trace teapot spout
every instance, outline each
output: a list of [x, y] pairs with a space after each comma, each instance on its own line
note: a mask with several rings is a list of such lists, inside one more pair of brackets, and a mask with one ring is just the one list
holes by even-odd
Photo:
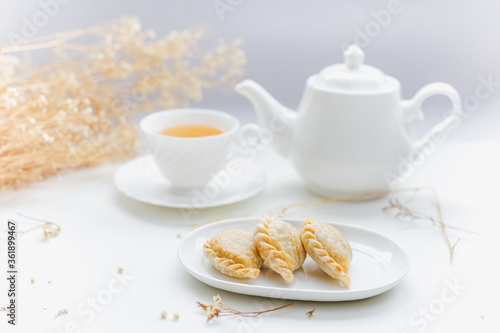
[[297, 113], [285, 107], [270, 95], [262, 86], [251, 80], [246, 80], [239, 83], [235, 86], [235, 90], [249, 99], [255, 108], [260, 125], [267, 132], [266, 136], [270, 137], [272, 144], [277, 151], [284, 156], [287, 157], [290, 151], [293, 132], [293, 123]]

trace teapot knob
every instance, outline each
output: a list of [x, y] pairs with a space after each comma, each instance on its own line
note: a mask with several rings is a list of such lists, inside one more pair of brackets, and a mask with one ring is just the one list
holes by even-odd
[[357, 69], [363, 64], [364, 58], [364, 52], [358, 45], [354, 44], [350, 46], [344, 51], [343, 57], [344, 55], [344, 62], [347, 67], [352, 70], [356, 70]]

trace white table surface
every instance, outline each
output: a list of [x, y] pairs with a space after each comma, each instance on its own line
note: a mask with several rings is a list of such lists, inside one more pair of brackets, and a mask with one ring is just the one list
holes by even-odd
[[[7, 327], [4, 315], [0, 311], [0, 331], [39, 332], [268, 332], [328, 332], [487, 332], [495, 326], [498, 332], [498, 274], [493, 274], [498, 261], [498, 250], [489, 245], [498, 235], [500, 196], [500, 144], [442, 144], [405, 183], [404, 187], [432, 185], [438, 193], [446, 223], [478, 232], [479, 235], [453, 230], [447, 230], [452, 242], [459, 238], [453, 263], [449, 263], [447, 246], [439, 229], [427, 222], [399, 220], [381, 210], [388, 202], [388, 196], [366, 201], [324, 204], [296, 210], [289, 217], [311, 217], [364, 227], [384, 234], [401, 244], [408, 252], [412, 262], [411, 270], [399, 286], [379, 296], [359, 301], [333, 303], [299, 302], [294, 306], [257, 318], [225, 317], [206, 324], [204, 313], [196, 307], [196, 301], [208, 302], [218, 293], [228, 305], [242, 311], [254, 311], [259, 308], [280, 306], [288, 301], [239, 295], [206, 286], [189, 275], [177, 260], [176, 249], [181, 239], [177, 235], [186, 235], [193, 229], [192, 223], [202, 224], [213, 218], [263, 212], [276, 207], [319, 198], [304, 188], [300, 178], [285, 160], [266, 149], [257, 160], [266, 170], [269, 181], [267, 187], [258, 195], [243, 202], [222, 207], [194, 211], [188, 217], [178, 209], [151, 206], [125, 197], [114, 188], [111, 177], [120, 165], [106, 165], [62, 175], [15, 191], [0, 191], [0, 215], [2, 225], [18, 212], [58, 222], [62, 228], [60, 236], [46, 241], [40, 230], [26, 234], [20, 239], [19, 256], [20, 263], [18, 328]], [[108, 295], [120, 286], [115, 277], [119, 267], [123, 267], [126, 286], [114, 294], [107, 304], [92, 312], [86, 303], [100, 295]], [[430, 191], [421, 191], [408, 204], [430, 214], [435, 214]], [[6, 271], [5, 240], [0, 237], [0, 269]], [[6, 282], [3, 277], [0, 281], [0, 306], [6, 304]], [[418, 311], [430, 307], [439, 313], [425, 319]], [[446, 281], [464, 286], [464, 290], [453, 291], [448, 289]], [[69, 313], [54, 319], [54, 315], [61, 309], [68, 309]], [[160, 320], [161, 310], [168, 311], [168, 320]], [[308, 320], [306, 313], [314, 308], [314, 316]], [[178, 321], [172, 320], [173, 312], [181, 315]], [[399, 198], [407, 198], [409, 194], [397, 194]], [[438, 300], [454, 298], [446, 304]], [[22, 229], [31, 225], [23, 223]]]

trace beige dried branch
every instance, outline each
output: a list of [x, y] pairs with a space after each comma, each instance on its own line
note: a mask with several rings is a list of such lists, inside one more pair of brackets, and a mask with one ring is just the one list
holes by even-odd
[[438, 213], [438, 221], [440, 225], [442, 232], [443, 235], [446, 241], [449, 248], [450, 254], [450, 262], [454, 261], [453, 260], [454, 252], [456, 246], [460, 240], [460, 239], [457, 240], [454, 245], [451, 245], [451, 243], [447, 234], [446, 230], [446, 226], [444, 223], [443, 215], [442, 212], [441, 205], [438, 199], [437, 194], [434, 188], [432, 188], [432, 191], [436, 205], [436, 206]]
[[197, 301], [197, 304], [205, 313], [207, 317], [207, 322], [215, 318], [218, 318], [224, 316], [233, 316], [254, 317], [266, 313], [279, 310], [297, 304], [294, 302], [275, 308], [262, 311], [243, 312], [233, 309], [229, 307], [224, 303], [219, 295], [213, 296], [213, 304], [205, 304]]
[[430, 221], [433, 225], [437, 225], [441, 230], [446, 242], [449, 249], [450, 255], [449, 259], [451, 263], [453, 261], [454, 251], [456, 246], [460, 240], [460, 238], [452, 245], [449, 238], [446, 228], [451, 228], [466, 232], [477, 234], [477, 233], [463, 229], [451, 226], [446, 225], [443, 219], [441, 205], [438, 199], [437, 194], [434, 188], [431, 188], [433, 195], [434, 200], [438, 214], [438, 218], [436, 220], [434, 217], [416, 211], [404, 205], [396, 198], [390, 198], [388, 206], [383, 208], [384, 211], [395, 211], [395, 217], [409, 218], [412, 220], [425, 220]]
[[[64, 170], [93, 166], [106, 162], [124, 160], [133, 154], [138, 133], [132, 119], [138, 112], [187, 106], [192, 101], [197, 101], [202, 98], [204, 90], [215, 87], [231, 86], [243, 72], [245, 57], [239, 39], [230, 43], [220, 40], [213, 49], [201, 50], [199, 43], [205, 32], [201, 30], [173, 31], [165, 37], [156, 37], [154, 31], [141, 29], [139, 19], [132, 17], [125, 17], [99, 26], [41, 37], [0, 48], [0, 177], [0, 189], [14, 188], [55, 175]], [[35, 52], [46, 52], [47, 59], [38, 65], [23, 59]]]
[[68, 309], [63, 309], [61, 310], [57, 313], [55, 314], [54, 319], [55, 319], [63, 315], [65, 315], [69, 313]]

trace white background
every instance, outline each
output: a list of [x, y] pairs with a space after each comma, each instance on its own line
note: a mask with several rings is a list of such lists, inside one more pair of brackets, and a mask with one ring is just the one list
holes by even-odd
[[[243, 38], [248, 60], [246, 76], [260, 83], [285, 105], [293, 109], [298, 105], [306, 78], [327, 66], [342, 61], [340, 45], [353, 43], [360, 29], [374, 36], [359, 40], [366, 52], [366, 62], [401, 80], [403, 98], [409, 98], [423, 85], [436, 81], [447, 82], [454, 86], [464, 98], [474, 94], [479, 78], [491, 76], [495, 82], [500, 82], [500, 43], [497, 35], [500, 30], [500, 2], [493, 0], [444, 0], [440, 1], [422, 0], [399, 0], [398, 14], [392, 14], [383, 28], [374, 18], [374, 14], [388, 9], [390, 0], [360, 0], [356, 1], [324, 0], [301, 1], [295, 0], [219, 0], [233, 9], [218, 14], [213, 0], [149, 0], [145, 1], [127, 0], [63, 0], [55, 14], [37, 31], [36, 36], [72, 29], [82, 28], [124, 15], [136, 15], [142, 20], [144, 28], [154, 29], [160, 36], [172, 30], [203, 26], [211, 28], [211, 34], [205, 38], [208, 45], [213, 44], [217, 38]], [[500, 131], [496, 130], [500, 122], [500, 86], [448, 138], [452, 141], [471, 141], [500, 140]], [[9, 44], [9, 33], [21, 34], [26, 19], [32, 23], [36, 14], [43, 10], [40, 1], [45, 3], [52, 0], [35, 0], [13, 1], [2, 0], [3, 5], [0, 14], [0, 45]], [[198, 106], [218, 109], [233, 113], [245, 121], [255, 121], [254, 112], [249, 102], [242, 96], [211, 91]], [[414, 122], [411, 127], [416, 137], [421, 135], [436, 122], [443, 118], [449, 105], [445, 99], [434, 97], [425, 104], [426, 118], [425, 122]]]

